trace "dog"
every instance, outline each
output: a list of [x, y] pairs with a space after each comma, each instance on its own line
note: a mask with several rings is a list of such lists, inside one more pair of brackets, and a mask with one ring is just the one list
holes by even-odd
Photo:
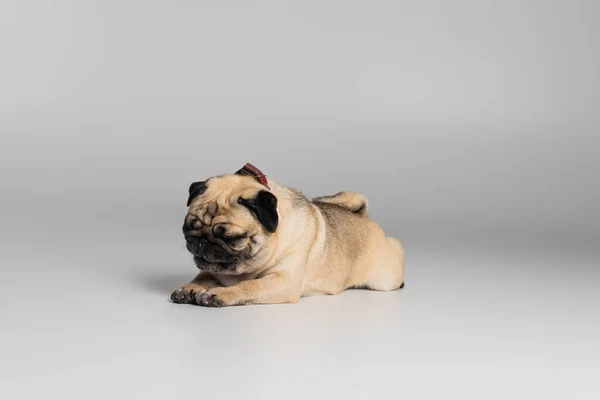
[[192, 183], [189, 188], [188, 211], [182, 227], [187, 247], [200, 271], [195, 278], [172, 293], [172, 302], [217, 307], [256, 304], [293, 303], [306, 296], [330, 295], [354, 288], [388, 291], [404, 288], [404, 248], [399, 240], [385, 235], [383, 229], [369, 217], [368, 202], [363, 195], [352, 192], [341, 192], [336, 195], [307, 199], [299, 190], [287, 187], [267, 178], [259, 169], [248, 163], [235, 173], [216, 176], [204, 181]]

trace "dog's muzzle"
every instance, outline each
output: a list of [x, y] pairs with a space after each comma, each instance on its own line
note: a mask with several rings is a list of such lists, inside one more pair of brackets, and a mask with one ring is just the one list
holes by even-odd
[[186, 236], [186, 247], [194, 256], [201, 257], [203, 249], [204, 249], [209, 241], [205, 238], [198, 237], [192, 236]]
[[209, 263], [229, 264], [237, 262], [237, 257], [233, 254], [231, 254], [220, 245], [212, 242], [205, 237], [201, 236], [186, 236], [186, 245], [188, 250], [197, 258]]

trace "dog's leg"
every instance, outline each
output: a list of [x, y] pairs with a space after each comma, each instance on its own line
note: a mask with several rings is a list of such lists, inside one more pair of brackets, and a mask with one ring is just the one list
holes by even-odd
[[176, 303], [182, 303], [186, 304], [190, 303], [194, 304], [197, 295], [206, 291], [219, 285], [217, 281], [209, 274], [201, 271], [194, 279], [187, 284], [184, 285], [172, 293], [171, 300]]
[[368, 289], [380, 291], [389, 291], [404, 288], [404, 249], [400, 241], [392, 237], [384, 237], [384, 245], [379, 246], [381, 250], [377, 253], [377, 257], [369, 259], [369, 254], [365, 254], [366, 257], [358, 262], [359, 268], [354, 269], [353, 274], [346, 284], [346, 287], [352, 289]]
[[290, 272], [275, 272], [258, 279], [243, 281], [233, 286], [227, 287], [216, 287], [196, 295], [196, 303], [203, 306], [216, 307], [251, 304], [296, 303], [300, 297], [300, 285], [293, 283], [296, 281]]

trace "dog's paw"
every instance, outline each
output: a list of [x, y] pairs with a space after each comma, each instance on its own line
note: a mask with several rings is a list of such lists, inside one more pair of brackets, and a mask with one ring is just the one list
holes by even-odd
[[195, 296], [195, 304], [207, 307], [222, 307], [227, 305], [223, 298], [219, 294], [219, 288], [205, 291], [201, 293], [197, 293]]
[[196, 296], [201, 293], [206, 292], [206, 289], [200, 287], [192, 284], [188, 284], [181, 287], [175, 291], [171, 295], [171, 299], [174, 303], [189, 304], [196, 304]]

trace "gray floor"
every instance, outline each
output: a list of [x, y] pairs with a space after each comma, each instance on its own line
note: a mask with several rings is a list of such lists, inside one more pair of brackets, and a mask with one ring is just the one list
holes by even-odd
[[[0, 276], [1, 301], [0, 364], [3, 383], [0, 390], [8, 398], [29, 399], [55, 394], [67, 399], [212, 397], [278, 399], [396, 397], [437, 398], [455, 395], [464, 398], [596, 398], [598, 394], [598, 363], [600, 353], [598, 254], [511, 251], [481, 247], [477, 250], [415, 244], [407, 247], [406, 289], [389, 293], [350, 291], [340, 295], [304, 299], [295, 305], [256, 306], [215, 309], [169, 303], [169, 292], [191, 277], [194, 271], [178, 234], [154, 233], [158, 240], [133, 240], [122, 232], [78, 230], [56, 235], [42, 231], [18, 232], [17, 238], [4, 236]], [[26, 244], [21, 235], [31, 238]]]

